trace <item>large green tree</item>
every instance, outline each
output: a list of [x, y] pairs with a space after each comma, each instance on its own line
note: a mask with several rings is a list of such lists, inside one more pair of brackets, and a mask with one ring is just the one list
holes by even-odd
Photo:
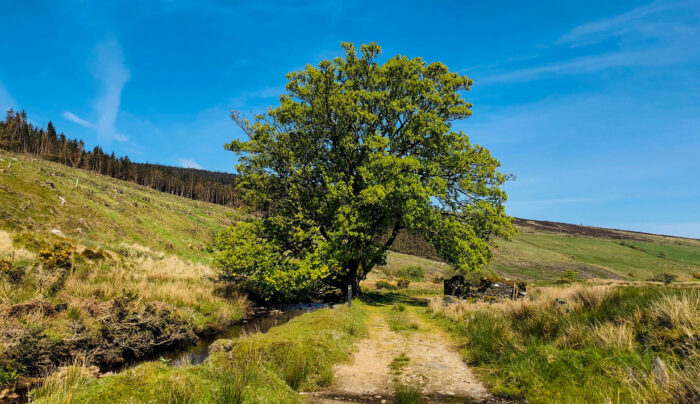
[[[505, 192], [499, 187], [509, 178], [498, 171], [500, 164], [485, 147], [471, 144], [466, 134], [452, 130], [451, 122], [471, 116], [471, 105], [461, 96], [473, 83], [468, 77], [450, 71], [441, 63], [427, 63], [420, 58], [394, 57], [381, 64], [376, 61], [382, 49], [375, 43], [363, 45], [358, 53], [351, 43], [342, 43], [346, 57], [327, 60], [288, 75], [287, 93], [280, 96], [280, 105], [249, 121], [234, 111], [232, 117], [248, 136], [248, 140], [234, 140], [225, 147], [240, 155], [237, 169], [241, 176], [238, 185], [244, 199], [263, 216], [259, 224], [236, 229], [222, 246], [218, 261], [224, 272], [244, 278], [268, 279], [277, 271], [291, 271], [298, 274], [301, 267], [306, 268], [301, 278], [320, 278], [323, 283], [341, 287], [350, 284], [359, 292], [359, 284], [374, 267], [382, 264], [399, 231], [406, 229], [422, 234], [445, 260], [459, 270], [468, 271], [483, 267], [491, 257], [490, 244], [494, 236], [508, 236], [514, 230], [504, 210]], [[258, 254], [263, 246], [276, 264], [261, 268], [254, 258], [247, 265], [245, 255]], [[252, 239], [241, 234], [255, 232]], [[294, 262], [306, 265], [281, 265]]]

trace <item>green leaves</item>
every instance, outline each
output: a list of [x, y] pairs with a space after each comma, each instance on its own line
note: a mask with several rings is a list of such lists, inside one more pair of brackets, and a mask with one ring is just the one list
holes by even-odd
[[218, 272], [219, 280], [238, 283], [256, 300], [271, 302], [282, 302], [310, 296], [320, 284], [320, 280], [328, 276], [330, 270], [328, 262], [322, 262], [319, 253], [323, 249], [315, 249], [309, 253], [294, 257], [283, 250], [281, 246], [269, 240], [269, 236], [266, 232], [272, 224], [263, 221], [249, 222], [241, 221], [217, 235], [214, 241], [215, 254], [214, 265]]
[[403, 228], [421, 231], [436, 247], [445, 260], [463, 271], [477, 269], [490, 259], [489, 243], [493, 236], [507, 236], [513, 231], [503, 206], [507, 196], [499, 187], [509, 178], [497, 171], [500, 165], [483, 146], [471, 145], [465, 133], [451, 131], [451, 122], [471, 116], [471, 106], [460, 94], [472, 85], [471, 78], [452, 72], [440, 62], [428, 64], [420, 58], [394, 57], [380, 65], [376, 60], [382, 49], [375, 43], [361, 46], [359, 56], [353, 44], [343, 43], [346, 58], [335, 58], [287, 75], [287, 94], [280, 96], [280, 105], [249, 122], [235, 112], [231, 116], [249, 137], [247, 141], [234, 141], [225, 146], [240, 155], [237, 168], [242, 177], [238, 183], [243, 195], [255, 211], [264, 212], [267, 223], [276, 223], [275, 231], [259, 234], [260, 242], [281, 249], [275, 253], [299, 260], [311, 253], [338, 264], [329, 268], [334, 283], [358, 282], [376, 265], [382, 263], [396, 233]]

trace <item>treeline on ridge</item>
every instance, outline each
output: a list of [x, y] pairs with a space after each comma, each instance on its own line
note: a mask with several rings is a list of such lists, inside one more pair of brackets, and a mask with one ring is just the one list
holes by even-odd
[[47, 160], [57, 162], [71, 167], [84, 169], [122, 180], [133, 182], [164, 192], [183, 197], [229, 206], [239, 206], [234, 184], [236, 178], [234, 174], [191, 168], [186, 168], [154, 164], [132, 162], [127, 156], [117, 157], [113, 153], [107, 154], [98, 145], [86, 152], [83, 140], [67, 138], [63, 133], [58, 134], [50, 121], [45, 129], [37, 127], [27, 122], [26, 111], [19, 112], [9, 109], [4, 120], [0, 122], [0, 148], [10, 151], [31, 154]]

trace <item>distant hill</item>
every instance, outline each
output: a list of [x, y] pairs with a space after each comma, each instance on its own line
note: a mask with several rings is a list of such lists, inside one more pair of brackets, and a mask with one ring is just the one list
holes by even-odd
[[[511, 241], [497, 241], [498, 248], [494, 249], [494, 258], [482, 274], [503, 276], [509, 278], [531, 280], [556, 280], [562, 277], [566, 271], [575, 271], [581, 279], [591, 278], [637, 280], [648, 280], [663, 274], [677, 275], [678, 280], [693, 280], [693, 272], [700, 273], [700, 240], [694, 239], [580, 225], [515, 218], [514, 225], [521, 231]], [[404, 232], [398, 238], [393, 250], [403, 254], [411, 254], [434, 260], [440, 260], [435, 251], [420, 235], [414, 235]], [[444, 266], [436, 265], [435, 270], [443, 270]], [[405, 263], [407, 258], [402, 258], [401, 262]]]

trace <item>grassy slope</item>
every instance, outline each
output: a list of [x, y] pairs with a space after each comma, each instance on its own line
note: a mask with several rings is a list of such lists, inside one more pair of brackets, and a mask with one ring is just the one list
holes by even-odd
[[[211, 235], [231, 222], [234, 211], [224, 207], [165, 194], [141, 186], [17, 154], [0, 153], [0, 259], [15, 259], [15, 264], [24, 274], [18, 282], [0, 276], [0, 348], [6, 355], [0, 356], [0, 369], [15, 369], [22, 375], [38, 376], [54, 366], [69, 363], [97, 345], [109, 352], [109, 358], [131, 352], [146, 352], [194, 338], [193, 333], [206, 333], [241, 319], [247, 310], [247, 301], [236, 296], [224, 297], [214, 292], [217, 286], [212, 280], [211, 258], [205, 247]], [[131, 332], [126, 318], [115, 326], [111, 323], [118, 309], [116, 302], [126, 297], [135, 292], [137, 299], [126, 303], [126, 310], [135, 318], [156, 322], [159, 328], [152, 334], [161, 340], [149, 340], [151, 332]], [[39, 251], [59, 242], [72, 245], [73, 269], [55, 269], [43, 263]], [[104, 332], [111, 330], [123, 340], [121, 344], [110, 344]], [[70, 345], [77, 333], [87, 343]], [[62, 355], [53, 355], [55, 345], [60, 347]], [[63, 235], [52, 234], [53, 229], [59, 230]], [[45, 306], [65, 309], [40, 309]], [[15, 310], [22, 305], [27, 307], [21, 311]], [[37, 370], [33, 363], [42, 363]], [[172, 315], [168, 307], [175, 308]]]
[[[204, 251], [205, 244], [213, 233], [230, 222], [231, 209], [217, 205], [170, 195], [131, 183], [23, 155], [0, 151], [0, 169], [4, 170], [0, 176], [0, 228], [14, 232], [27, 232], [47, 234], [53, 229], [58, 229], [70, 238], [91, 246], [113, 247], [135, 243], [158, 251], [171, 253], [190, 261], [205, 263], [209, 262], [209, 254]], [[53, 181], [54, 189], [47, 185], [46, 181]], [[63, 206], [59, 197], [66, 198]]]
[[[644, 281], [663, 273], [676, 275], [682, 281], [694, 280], [693, 273], [700, 273], [700, 240], [647, 234], [624, 231], [554, 223], [544, 227], [540, 222], [518, 219], [515, 226], [521, 231], [509, 241], [498, 240], [493, 259], [483, 271], [469, 275], [474, 277], [499, 275], [507, 278], [537, 281], [550, 281], [559, 279], [567, 271], [576, 271], [582, 279], [594, 278]], [[415, 265], [425, 268], [428, 279], [451, 274], [450, 270], [443, 264], [427, 258], [419, 258], [406, 254], [412, 251], [426, 257], [434, 257], [436, 252], [415, 236], [402, 235], [398, 240], [397, 251], [390, 254], [387, 265], [381, 270], [391, 276], [401, 267]]]
[[693, 272], [700, 271], [700, 241], [696, 240], [654, 236], [643, 240], [636, 240], [635, 233], [626, 233], [631, 238], [623, 240], [576, 235], [551, 233], [521, 228], [521, 233], [509, 242], [501, 242], [489, 269], [508, 277], [538, 280], [558, 279], [565, 270], [573, 270], [578, 272], [582, 278], [605, 278], [635, 280], [645, 280], [661, 273], [676, 274], [680, 280], [691, 280]]

